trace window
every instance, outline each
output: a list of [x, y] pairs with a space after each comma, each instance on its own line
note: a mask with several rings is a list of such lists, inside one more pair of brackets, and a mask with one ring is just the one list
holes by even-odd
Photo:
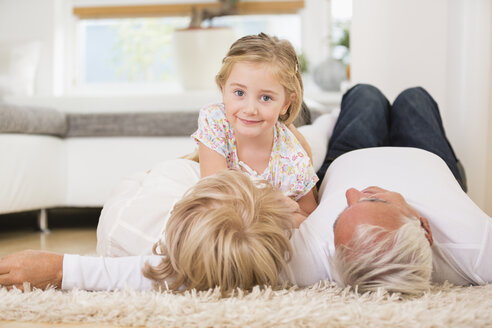
[[352, 14], [352, 1], [340, 0], [331, 0], [332, 7], [332, 39], [334, 44], [333, 51], [333, 57], [342, 61], [347, 66], [350, 62], [350, 29]]
[[[199, 0], [189, 0], [181, 2], [176, 0], [147, 0], [148, 5], [131, 5], [139, 2], [132, 0], [73, 0], [70, 10], [74, 15], [72, 27], [74, 38], [67, 37], [67, 50], [65, 75], [64, 80], [68, 82], [63, 94], [132, 94], [174, 92], [182, 91], [177, 75], [172, 42], [173, 31], [177, 28], [183, 28], [189, 25], [189, 9], [192, 4], [205, 5]], [[329, 7], [332, 0], [277, 0], [273, 1], [261, 0], [243, 0], [239, 4], [244, 6], [240, 11], [241, 15], [216, 17], [213, 21], [214, 26], [233, 26], [237, 38], [249, 34], [264, 32], [275, 35], [290, 41], [311, 67], [325, 58], [330, 46], [328, 39], [330, 27]], [[203, 0], [209, 7], [215, 0]], [[95, 5], [104, 7], [90, 7]]]
[[165, 18], [106, 19], [100, 20], [83, 20], [79, 23], [78, 40], [77, 46], [79, 51], [80, 64], [78, 74], [81, 84], [106, 83], [114, 83], [125, 82], [129, 83], [148, 82], [159, 82], [172, 81], [175, 74], [173, 66], [172, 43], [172, 29], [187, 27], [188, 19], [184, 17], [176, 18]]
[[[105, 83], [164, 83], [172, 86], [177, 83], [173, 57], [172, 34], [174, 29], [188, 27], [189, 17], [164, 17], [157, 18], [92, 19], [82, 20], [78, 23], [78, 34], [77, 43], [79, 63], [78, 70], [79, 84], [87, 85]], [[214, 19], [213, 26], [232, 26], [237, 38], [245, 35], [265, 32], [289, 40], [299, 52], [301, 48], [301, 21], [299, 15], [246, 15], [242, 16], [225, 16]]]

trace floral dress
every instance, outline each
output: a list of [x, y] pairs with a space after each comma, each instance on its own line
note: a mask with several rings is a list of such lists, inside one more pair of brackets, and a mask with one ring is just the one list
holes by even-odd
[[226, 118], [224, 103], [209, 104], [201, 109], [198, 122], [198, 129], [191, 136], [197, 143], [201, 143], [225, 157], [228, 168], [241, 169], [253, 179], [263, 179], [268, 181], [287, 196], [297, 201], [314, 187], [318, 179], [309, 157], [299, 142], [285, 124], [277, 122], [274, 127], [274, 141], [269, 162], [264, 172], [259, 173], [252, 169], [246, 164], [239, 160], [233, 128]]

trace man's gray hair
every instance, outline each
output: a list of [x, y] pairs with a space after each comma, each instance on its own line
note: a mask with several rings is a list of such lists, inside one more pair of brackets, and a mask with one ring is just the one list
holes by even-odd
[[429, 289], [432, 270], [432, 251], [419, 220], [414, 217], [403, 217], [404, 224], [398, 229], [391, 231], [379, 226], [364, 224], [357, 227], [349, 243], [337, 247], [334, 256], [329, 260], [335, 281], [342, 287], [349, 286], [356, 287], [361, 292], [374, 291], [381, 287], [391, 292], [398, 292], [406, 294], [421, 294]]

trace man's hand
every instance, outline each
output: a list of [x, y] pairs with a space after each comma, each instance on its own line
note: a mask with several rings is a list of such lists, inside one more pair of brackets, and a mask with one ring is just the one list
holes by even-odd
[[61, 284], [63, 275], [63, 255], [44, 251], [26, 250], [0, 258], [0, 285], [10, 289], [14, 287], [23, 290], [23, 282], [28, 282], [34, 287], [44, 289], [49, 286], [57, 288], [61, 288]]

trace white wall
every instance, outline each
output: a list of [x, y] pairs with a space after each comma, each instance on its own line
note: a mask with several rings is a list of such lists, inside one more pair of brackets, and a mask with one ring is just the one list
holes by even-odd
[[[446, 63], [444, 59], [446, 55], [446, 32], [447, 12], [441, 9], [446, 7], [447, 0], [417, 0], [413, 1], [397, 0], [354, 0], [351, 36], [351, 81], [368, 82], [382, 88], [389, 99], [393, 100], [402, 89], [411, 86], [420, 85], [431, 91], [436, 98], [440, 99], [444, 98], [445, 90], [445, 77]], [[434, 79], [422, 79], [430, 73], [434, 75]]]
[[377, 85], [392, 101], [403, 88], [420, 85], [427, 89], [436, 99], [440, 107], [447, 135], [464, 165], [467, 173], [470, 197], [482, 208], [492, 213], [491, 197], [492, 193], [492, 164], [491, 118], [492, 114], [490, 96], [492, 88], [491, 66], [492, 0], [416, 0], [412, 1], [400, 0], [354, 0], [351, 42], [352, 82], [363, 82]]
[[[455, 0], [450, 2], [448, 13], [449, 19], [448, 24], [447, 107], [447, 117], [446, 121], [450, 139], [459, 153], [465, 166], [469, 180], [470, 189], [469, 194], [480, 206], [486, 210], [492, 200], [487, 194], [492, 187], [487, 177], [492, 173], [492, 167], [487, 163], [492, 151], [492, 144], [487, 140], [492, 126], [489, 122], [492, 114], [490, 103], [490, 93], [492, 89], [492, 77], [490, 68], [490, 59], [492, 52], [491, 36], [492, 32], [492, 0]], [[488, 208], [488, 214], [492, 213]]]
[[55, 0], [19, 0], [15, 1], [9, 0], [0, 0], [0, 43], [24, 42], [37, 41], [41, 41], [41, 50], [40, 54], [39, 65], [34, 92], [37, 94], [46, 95], [52, 94], [53, 86], [53, 45], [54, 36], [53, 23], [55, 11], [54, 4]]
[[[331, 23], [330, 19], [331, 15], [331, 0], [305, 0], [305, 8], [301, 11], [302, 19], [302, 48], [309, 61], [310, 69], [311, 69], [327, 58], [330, 48], [330, 29]], [[312, 24], [314, 20], [317, 24]]]
[[[487, 178], [486, 182], [487, 188], [485, 195], [486, 204], [485, 211], [491, 215], [492, 211], [492, 151], [489, 150], [492, 148], [492, 91], [489, 91], [489, 105], [488, 107], [489, 111], [488, 134], [488, 149], [487, 172]], [[492, 56], [490, 56], [490, 76], [492, 76]], [[490, 35], [490, 43], [492, 46], [492, 32]]]

